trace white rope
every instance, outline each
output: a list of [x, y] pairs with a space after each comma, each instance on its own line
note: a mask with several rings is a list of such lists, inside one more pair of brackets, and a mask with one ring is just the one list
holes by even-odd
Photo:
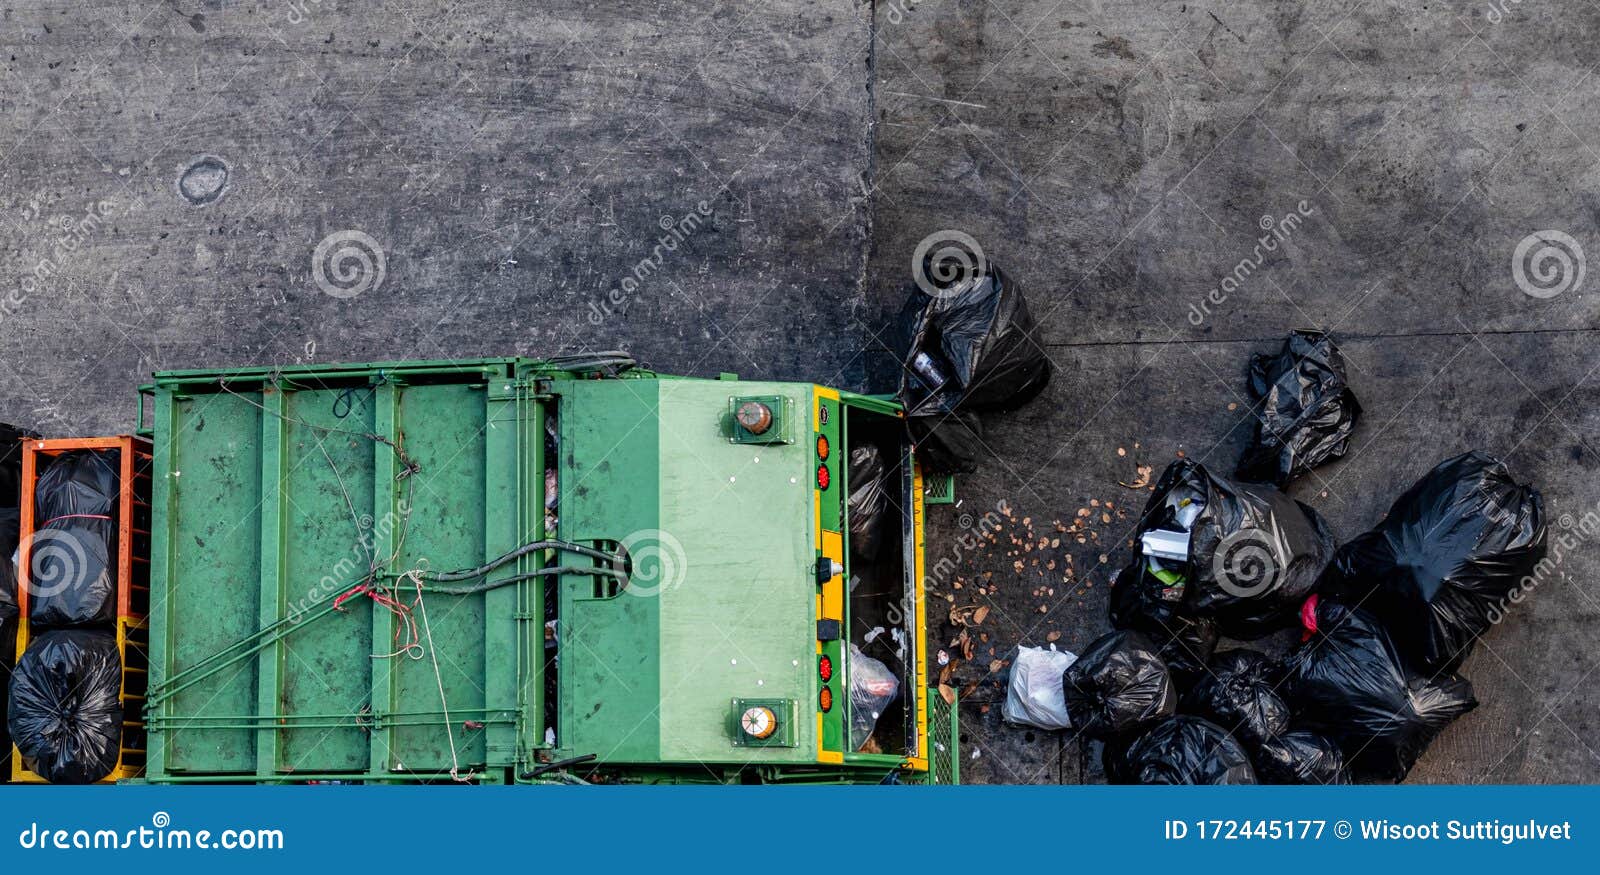
[[466, 776], [459, 775], [459, 761], [449, 709], [436, 652], [431, 635], [431, 631], [424, 599], [419, 568], [405, 573], [413, 582], [417, 595], [416, 603], [421, 613], [423, 630], [427, 642], [426, 647], [432, 663], [445, 720], [452, 760], [450, 774], [453, 780], [464, 783], [472, 781], [473, 773], [469, 772]]

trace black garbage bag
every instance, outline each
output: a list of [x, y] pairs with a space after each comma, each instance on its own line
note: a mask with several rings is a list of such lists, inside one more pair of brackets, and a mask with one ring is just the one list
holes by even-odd
[[[19, 622], [18, 617], [0, 619], [0, 688], [9, 691], [11, 677], [16, 660], [16, 647]], [[8, 780], [11, 773], [11, 759], [13, 750], [9, 727], [9, 694], [0, 695], [0, 784]]]
[[1386, 625], [1407, 655], [1425, 670], [1455, 670], [1470, 652], [1474, 640], [1510, 610], [1514, 591], [1532, 589], [1524, 584], [1547, 553], [1547, 532], [1541, 493], [1532, 486], [1517, 483], [1502, 462], [1481, 452], [1470, 452], [1441, 463], [1401, 495], [1374, 529], [1355, 538], [1340, 548], [1319, 589], [1372, 612]]
[[0, 422], [0, 507], [14, 507], [20, 505], [21, 462], [22, 442], [35, 436], [30, 431]]
[[1277, 354], [1253, 356], [1249, 366], [1249, 392], [1261, 405], [1254, 440], [1242, 458], [1237, 474], [1243, 479], [1276, 484], [1281, 487], [1295, 477], [1328, 460], [1344, 456], [1361, 407], [1347, 383], [1343, 356], [1329, 335], [1319, 331], [1293, 331]]
[[1342, 752], [1333, 740], [1321, 734], [1302, 730], [1293, 730], [1262, 742], [1254, 751], [1252, 761], [1257, 779], [1263, 784], [1302, 785], [1339, 785], [1351, 783]]
[[115, 591], [117, 535], [118, 457], [116, 452], [74, 451], [58, 455], [39, 478], [36, 487], [36, 528], [31, 544], [29, 614], [31, 624], [49, 628], [112, 623], [115, 618]]
[[18, 617], [20, 610], [17, 598], [17, 579], [14, 558], [19, 543], [20, 509], [13, 507], [0, 507], [0, 621]]
[[1253, 640], [1292, 624], [1295, 611], [1317, 584], [1319, 576], [1336, 551], [1332, 534], [1319, 513], [1266, 484], [1237, 484], [1209, 473], [1202, 464], [1182, 458], [1167, 467], [1143, 511], [1135, 546], [1135, 565], [1147, 564], [1142, 537], [1153, 530], [1188, 529], [1187, 563], [1175, 563], [1184, 578], [1183, 604], [1189, 613], [1213, 618], [1224, 637]]
[[981, 421], [975, 412], [963, 411], [934, 416], [908, 417], [906, 427], [913, 450], [927, 472], [939, 474], [968, 474], [976, 471], [986, 452]]
[[848, 520], [851, 555], [868, 561], [876, 558], [885, 536], [886, 511], [890, 503], [887, 481], [887, 473], [881, 453], [876, 445], [864, 444], [850, 448], [849, 471]]
[[50, 783], [87, 784], [103, 779], [113, 771], [119, 758], [123, 717], [120, 690], [122, 667], [114, 633], [99, 630], [69, 629], [43, 632], [31, 639], [11, 678], [8, 723], [14, 742], [27, 767]]
[[1204, 673], [1218, 642], [1219, 634], [1213, 620], [1187, 613], [1183, 605], [1183, 587], [1168, 587], [1150, 574], [1143, 565], [1125, 567], [1115, 578], [1109, 598], [1109, 620], [1114, 628], [1137, 630], [1157, 645], [1159, 655], [1166, 662], [1175, 685], [1180, 692], [1189, 689]]
[[1222, 728], [1200, 717], [1180, 715], [1161, 722], [1131, 742], [1115, 742], [1107, 745], [1103, 753], [1103, 765], [1110, 782], [1120, 784], [1164, 785], [1245, 785], [1258, 783], [1251, 763], [1243, 747]]
[[1137, 730], [1175, 713], [1178, 697], [1167, 668], [1153, 643], [1138, 632], [1114, 631], [1094, 641], [1063, 674], [1063, 689], [1071, 725], [1090, 738], [1104, 738]]
[[1211, 720], [1252, 749], [1287, 731], [1290, 723], [1290, 708], [1277, 691], [1282, 681], [1282, 668], [1263, 653], [1240, 649], [1218, 653], [1210, 663], [1209, 670], [1181, 700], [1181, 710]]
[[896, 322], [902, 369], [897, 395], [905, 407], [914, 445], [933, 444], [936, 449], [923, 460], [938, 471], [960, 473], [972, 468], [946, 468], [950, 465], [976, 466], [982, 436], [969, 419], [950, 415], [1015, 409], [1035, 397], [1048, 383], [1051, 368], [1037, 327], [1019, 287], [994, 264], [945, 275], [938, 264], [924, 263], [925, 282], [913, 291]]
[[1478, 705], [1470, 682], [1452, 674], [1422, 673], [1407, 661], [1383, 626], [1370, 614], [1320, 596], [1309, 615], [1315, 625], [1314, 634], [1291, 653], [1288, 662], [1287, 698], [1294, 712], [1296, 724], [1324, 734], [1338, 742], [1352, 771], [1358, 775], [1400, 782], [1440, 730]]

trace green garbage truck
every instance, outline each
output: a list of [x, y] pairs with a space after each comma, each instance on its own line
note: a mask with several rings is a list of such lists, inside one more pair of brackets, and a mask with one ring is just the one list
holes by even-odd
[[674, 377], [645, 371], [621, 353], [546, 359], [503, 358], [159, 372], [141, 391], [140, 432], [150, 440], [148, 675], [143, 713], [148, 783], [955, 783], [959, 779], [955, 704], [929, 687], [923, 575], [924, 481], [894, 401], [805, 383]]

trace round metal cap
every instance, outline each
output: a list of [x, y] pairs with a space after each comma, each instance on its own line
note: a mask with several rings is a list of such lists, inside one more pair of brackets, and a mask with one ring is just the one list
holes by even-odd
[[771, 427], [773, 418], [772, 412], [768, 406], [762, 403], [754, 401], [747, 401], [739, 406], [736, 413], [736, 417], [739, 423], [744, 429], [753, 434], [763, 434]]
[[740, 719], [741, 728], [744, 733], [754, 739], [765, 739], [770, 737], [775, 733], [778, 724], [776, 716], [770, 708], [762, 706], [753, 706], [744, 711]]

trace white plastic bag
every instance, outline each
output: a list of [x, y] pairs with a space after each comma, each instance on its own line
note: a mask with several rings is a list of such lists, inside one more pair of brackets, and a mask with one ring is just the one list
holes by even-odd
[[1063, 674], [1078, 658], [1068, 651], [1020, 646], [1012, 666], [1009, 689], [1001, 714], [1007, 722], [1051, 730], [1068, 729], [1070, 725], [1063, 690]]
[[852, 708], [850, 740], [852, 750], [859, 750], [865, 745], [875, 728], [879, 717], [898, 696], [898, 680], [890, 669], [882, 662], [865, 654], [852, 642], [850, 649], [849, 673], [848, 677]]

